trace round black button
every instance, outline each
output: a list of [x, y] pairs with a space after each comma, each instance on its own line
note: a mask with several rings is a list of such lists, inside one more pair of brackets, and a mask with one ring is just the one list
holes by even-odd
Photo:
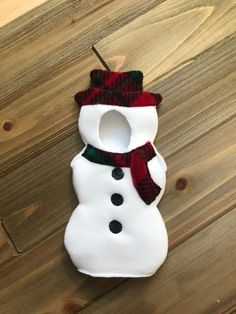
[[112, 176], [115, 180], [119, 180], [123, 178], [124, 177], [124, 173], [122, 169], [123, 168], [116, 167], [118, 168], [114, 168], [112, 172]]
[[111, 201], [114, 205], [119, 206], [123, 203], [124, 199], [123, 201], [123, 196], [117, 193], [113, 193], [115, 194], [112, 194], [111, 199]]
[[116, 220], [114, 220], [109, 223], [109, 228], [111, 232], [116, 234], [121, 232], [122, 228], [122, 224], [118, 221]]

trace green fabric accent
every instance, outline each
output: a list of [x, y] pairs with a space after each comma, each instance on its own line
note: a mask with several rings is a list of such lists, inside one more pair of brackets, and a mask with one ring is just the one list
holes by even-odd
[[84, 153], [83, 152], [83, 156], [92, 161], [96, 163], [102, 164], [106, 165], [107, 164], [107, 160], [106, 159], [103, 155], [104, 154], [99, 154], [99, 150], [96, 148], [90, 145], [88, 145]]

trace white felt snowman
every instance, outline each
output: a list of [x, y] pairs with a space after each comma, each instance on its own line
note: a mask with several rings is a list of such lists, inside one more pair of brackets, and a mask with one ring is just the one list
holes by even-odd
[[74, 211], [66, 228], [64, 243], [72, 261], [80, 272], [97, 277], [144, 277], [153, 275], [164, 261], [168, 250], [168, 240], [166, 228], [157, 206], [164, 192], [166, 180], [166, 164], [153, 145], [154, 140], [157, 132], [158, 122], [156, 107], [161, 101], [161, 95], [143, 91], [143, 76], [141, 71], [117, 72], [112, 72], [101, 70], [93, 70], [90, 75], [91, 79], [91, 86], [88, 90], [77, 93], [75, 99], [81, 106], [79, 121], [79, 130], [85, 145], [84, 149], [72, 160], [71, 165], [73, 172], [73, 185], [79, 200], [79, 204]]

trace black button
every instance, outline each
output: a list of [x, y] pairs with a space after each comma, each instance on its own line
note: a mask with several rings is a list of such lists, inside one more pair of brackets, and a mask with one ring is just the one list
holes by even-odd
[[115, 220], [111, 221], [109, 224], [109, 228], [111, 232], [116, 234], [121, 232], [122, 230], [122, 225], [119, 221]]
[[115, 180], [119, 180], [123, 178], [124, 177], [124, 173], [122, 169], [118, 167], [116, 168], [114, 168], [112, 172], [112, 176]]
[[123, 199], [122, 195], [118, 194], [119, 193], [114, 193], [113, 195], [112, 193], [111, 200], [111, 201], [114, 205], [119, 206], [123, 203]]

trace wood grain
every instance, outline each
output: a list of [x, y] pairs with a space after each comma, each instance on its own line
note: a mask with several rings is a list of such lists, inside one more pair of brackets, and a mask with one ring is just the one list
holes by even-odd
[[116, 70], [139, 68], [145, 73], [144, 80], [147, 83], [159, 77], [179, 66], [189, 62], [202, 52], [228, 36], [235, 32], [235, 1], [231, 0], [225, 2], [217, 0], [203, 1], [191, 1], [179, 0], [173, 1], [169, 0], [164, 2], [155, 8], [137, 18], [132, 22], [126, 25], [110, 35], [106, 37], [95, 45], [100, 54], [107, 62], [110, 67]]
[[[27, 8], [27, 13], [0, 28], [0, 89], [0, 214], [3, 226], [0, 232], [0, 259], [1, 313], [77, 313], [82, 310], [86, 313], [105, 313], [109, 311], [127, 313], [232, 313], [235, 309], [235, 254], [234, 237], [236, 171], [235, 104], [236, 57], [235, 50], [235, 14], [234, 1], [206, 0], [191, 1], [181, 0], [138, 1], [134, 0], [109, 1], [49, 0], [31, 10], [31, 3]], [[71, 182], [70, 160], [83, 146], [77, 130], [78, 107], [73, 100], [73, 94], [89, 86], [89, 71], [94, 68], [103, 66], [91, 49], [92, 44], [112, 70], [142, 69], [145, 76], [145, 89], [164, 94], [164, 100], [159, 109], [159, 132], [155, 144], [168, 163], [167, 190], [159, 207], [169, 230], [170, 256], [157, 275], [149, 279], [133, 280], [93, 278], [77, 273], [63, 247], [64, 229], [70, 215], [77, 203]]]
[[64, 140], [50, 148], [35, 158], [28, 162], [22, 167], [18, 168], [2, 179], [3, 186], [2, 191], [1, 205], [3, 218], [4, 223], [16, 246], [20, 252], [25, 251], [51, 234], [65, 223], [76, 206], [77, 202], [72, 185], [71, 175], [70, 162], [80, 149], [82, 144], [78, 137], [76, 130], [75, 133], [69, 136]]
[[[77, 58], [86, 50], [97, 41], [150, 9], [162, 1], [151, 1], [144, 3], [133, 0], [127, 1], [125, 0], [113, 2], [106, 0], [98, 2], [94, 0], [87, 5], [85, 1], [50, 0], [43, 6], [39, 7], [39, 18], [35, 18], [31, 17], [33, 26], [29, 28], [28, 21], [11, 26], [12, 22], [7, 30], [4, 26], [0, 32], [0, 65], [1, 69], [4, 74], [4, 78], [0, 77], [1, 94], [0, 95], [0, 108], [5, 107], [14, 100], [24, 93], [49, 77], [63, 64], [72, 58]], [[17, 33], [18, 27], [22, 27], [20, 34]]]
[[[227, 122], [190, 145], [167, 159], [169, 167], [168, 172], [166, 193], [161, 204], [162, 212], [166, 221], [170, 239], [172, 239], [171, 243], [175, 246], [197, 231], [236, 206], [235, 193], [236, 195], [236, 176], [235, 172], [236, 166], [236, 136], [233, 130], [235, 128], [236, 118]], [[178, 188], [178, 180], [185, 179], [185, 183], [184, 188]]]
[[120, 283], [122, 279], [111, 279], [95, 278], [89, 277], [78, 272], [71, 262], [63, 246], [63, 242], [64, 230], [55, 233], [44, 242], [37, 246], [27, 253], [20, 256], [15, 262], [10, 264], [0, 271], [0, 283], [1, 289], [0, 296], [1, 312], [10, 314], [21, 313], [64, 313], [62, 314], [76, 313], [87, 304], [97, 297], [102, 295]]
[[159, 110], [159, 129], [157, 141], [158, 148], [164, 156], [169, 156], [176, 152], [203, 135], [229, 119], [236, 113], [235, 102], [236, 55], [232, 48], [236, 43], [235, 34], [220, 42], [200, 55], [193, 61], [187, 64], [183, 67], [177, 68], [172, 72], [153, 82], [149, 88], [155, 91], [159, 91], [164, 95], [164, 100]]
[[[65, 64], [62, 68], [52, 75], [51, 79], [46, 80], [33, 89], [1, 110], [0, 123], [1, 127], [0, 132], [1, 139], [0, 146], [1, 155], [0, 162], [2, 165], [0, 172], [2, 175], [24, 163], [35, 155], [43, 151], [54, 144], [59, 142], [76, 130], [76, 120], [78, 112], [78, 105], [74, 102], [73, 95], [79, 90], [77, 88], [86, 89], [88, 85], [88, 74], [91, 69], [102, 67], [91, 51], [89, 49], [83, 56], [74, 58]], [[4, 123], [9, 122], [12, 126], [9, 131], [4, 129]]]
[[110, 293], [99, 299], [81, 313], [109, 313], [113, 312], [131, 313], [189, 313], [193, 314], [206, 313], [221, 313], [233, 305], [236, 309], [236, 301], [235, 292], [236, 286], [235, 282], [236, 272], [236, 267], [233, 261], [236, 257], [236, 249], [234, 244], [236, 235], [234, 224], [236, 217], [236, 208], [223, 217], [188, 240], [170, 253], [166, 262], [158, 272], [158, 274], [150, 279], [129, 280], [123, 285], [121, 285]]
[[[19, 251], [29, 247], [41, 240], [64, 223], [75, 206], [76, 202], [71, 180], [70, 160], [81, 150], [82, 143], [77, 130], [77, 118], [78, 106], [72, 97], [78, 90], [78, 83], [83, 89], [87, 88], [88, 80], [88, 71], [101, 66], [90, 50], [83, 58], [71, 61], [66, 68], [62, 70], [50, 80], [42, 84], [20, 99], [17, 103], [13, 102], [11, 114], [16, 118], [11, 120], [14, 128], [10, 131], [0, 130], [3, 136], [0, 146], [8, 164], [2, 170], [5, 174], [11, 170], [10, 174], [1, 178], [1, 185], [0, 214]], [[9, 150], [17, 150], [16, 158], [10, 158]], [[32, 136], [40, 142], [40, 147], [31, 143]], [[7, 120], [3, 109], [2, 122]], [[19, 147], [19, 136], [22, 145]], [[78, 72], [80, 78], [76, 78]], [[8, 114], [10, 106], [7, 110]]]

